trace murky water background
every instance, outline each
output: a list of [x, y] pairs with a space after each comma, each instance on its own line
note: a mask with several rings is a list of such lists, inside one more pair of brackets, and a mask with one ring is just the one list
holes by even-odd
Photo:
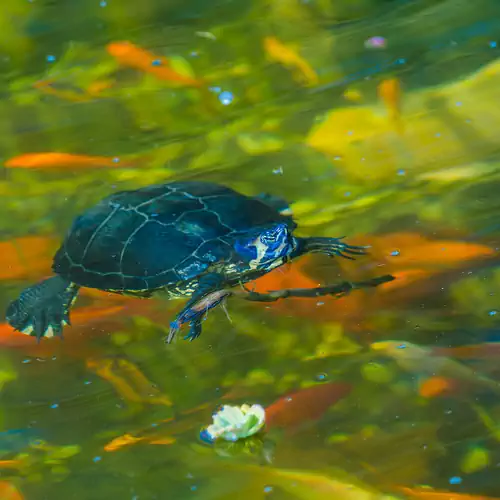
[[[30, 338], [0, 324], [0, 498], [50, 499], [290, 499], [348, 499], [417, 498], [429, 500], [500, 497], [499, 308], [500, 274], [498, 270], [500, 159], [500, 5], [497, 1], [255, 0], [251, 1], [11, 0], [0, 7], [0, 151], [2, 162], [0, 229], [0, 305], [3, 311], [24, 287], [51, 274], [51, 258], [75, 216], [111, 192], [174, 180], [197, 179], [223, 183], [250, 195], [266, 192], [289, 199], [302, 235], [346, 236], [350, 244], [372, 244], [371, 254], [354, 262], [317, 256], [304, 258], [257, 281], [257, 290], [303, 287], [394, 274], [395, 282], [340, 298], [292, 299], [271, 304], [228, 301], [229, 320], [220, 308], [210, 312], [199, 340], [165, 345], [163, 339], [181, 302], [127, 298], [82, 290], [63, 340]], [[199, 430], [211, 423], [211, 414], [221, 404], [258, 403], [268, 408], [272, 407], [282, 420], [261, 438], [242, 446], [206, 445], [199, 440]], [[321, 397], [313, 388], [328, 383]], [[283, 402], [293, 392], [294, 405]]]

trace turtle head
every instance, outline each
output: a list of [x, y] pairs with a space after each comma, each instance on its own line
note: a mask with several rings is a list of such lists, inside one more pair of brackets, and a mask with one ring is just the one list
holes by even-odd
[[295, 247], [295, 240], [287, 224], [283, 223], [277, 223], [270, 225], [256, 228], [236, 240], [234, 247], [237, 253], [249, 263], [251, 269], [262, 269], [271, 268], [272, 264], [291, 254]]

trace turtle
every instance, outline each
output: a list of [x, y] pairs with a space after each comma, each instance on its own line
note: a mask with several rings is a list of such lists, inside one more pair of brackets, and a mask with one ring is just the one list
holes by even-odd
[[[321, 237], [300, 237], [293, 235], [297, 226], [285, 201], [271, 195], [246, 196], [222, 184], [198, 181], [177, 181], [118, 192], [106, 197], [74, 220], [60, 247], [54, 255], [52, 269], [55, 275], [23, 290], [18, 298], [7, 307], [6, 319], [14, 329], [36, 337], [62, 336], [64, 326], [70, 324], [70, 309], [82, 287], [147, 298], [160, 291], [166, 292], [168, 298], [189, 298], [171, 325], [175, 329], [188, 322], [190, 327], [186, 339], [193, 340], [201, 334], [201, 321], [205, 312], [220, 303], [223, 295], [214, 292], [245, 284], [306, 253], [318, 253], [349, 258], [365, 254], [368, 247], [347, 245], [341, 238]], [[198, 307], [208, 296], [216, 297], [203, 307]]]

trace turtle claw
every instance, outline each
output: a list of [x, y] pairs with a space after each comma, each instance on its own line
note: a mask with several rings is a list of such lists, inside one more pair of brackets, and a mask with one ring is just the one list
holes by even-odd
[[310, 238], [306, 239], [306, 246], [305, 248], [306, 252], [317, 253], [322, 253], [332, 257], [339, 256], [354, 261], [356, 256], [362, 256], [367, 254], [367, 250], [371, 246], [359, 246], [346, 244], [341, 241], [344, 238], [328, 238], [319, 237], [315, 238]]
[[24, 334], [37, 337], [38, 342], [43, 336], [50, 337], [57, 336], [62, 337], [63, 325], [70, 324], [69, 315], [69, 308], [76, 297], [78, 288], [58, 277], [54, 277], [41, 282], [26, 289], [20, 294], [19, 298], [10, 304], [6, 313], [7, 322], [16, 330]]
[[176, 319], [170, 325], [170, 329], [169, 334], [164, 341], [169, 344], [172, 342], [178, 332], [184, 324], [189, 323], [189, 330], [188, 335], [184, 336], [184, 340], [193, 341], [201, 335], [202, 330], [201, 321], [204, 311], [199, 312], [195, 315], [190, 308], [188, 310], [180, 313]]
[[201, 334], [202, 328], [201, 323], [199, 319], [190, 322], [190, 327], [189, 332], [184, 338], [184, 340], [188, 340], [192, 342], [194, 340], [200, 336]]

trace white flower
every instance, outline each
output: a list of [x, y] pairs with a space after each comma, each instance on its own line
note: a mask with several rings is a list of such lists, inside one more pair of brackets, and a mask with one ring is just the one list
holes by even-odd
[[261, 430], [265, 422], [265, 410], [261, 405], [255, 404], [251, 406], [245, 404], [240, 407], [234, 406], [224, 405], [221, 410], [213, 415], [213, 424], [207, 427], [202, 433], [202, 438], [207, 438], [210, 442], [220, 438], [229, 441], [235, 441], [246, 438], [255, 434]]

